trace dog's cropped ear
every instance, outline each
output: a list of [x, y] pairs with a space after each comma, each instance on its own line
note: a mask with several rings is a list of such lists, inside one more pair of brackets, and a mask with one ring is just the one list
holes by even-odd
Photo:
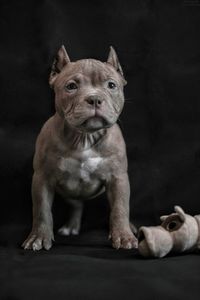
[[122, 77], [122, 78], [124, 82], [124, 86], [127, 83], [125, 79], [124, 80], [124, 76], [123, 71], [121, 66], [117, 55], [116, 52], [112, 46], [110, 46], [110, 49], [107, 61], [107, 63], [111, 64], [116, 70], [118, 72], [119, 72]]
[[52, 87], [55, 80], [57, 76], [61, 71], [65, 65], [67, 65], [70, 61], [69, 57], [64, 46], [65, 45], [62, 45], [58, 52], [56, 57], [53, 62], [51, 71], [49, 79], [49, 83], [51, 87]]

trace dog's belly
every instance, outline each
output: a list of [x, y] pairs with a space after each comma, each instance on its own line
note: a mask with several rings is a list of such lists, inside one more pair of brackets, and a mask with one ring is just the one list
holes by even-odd
[[67, 197], [76, 198], [92, 198], [104, 191], [104, 187], [102, 178], [101, 178], [99, 170], [102, 164], [103, 160], [102, 158], [98, 157], [89, 158], [82, 161], [80, 159], [70, 158], [61, 158], [58, 164], [59, 175], [57, 183], [57, 191], [62, 195]]

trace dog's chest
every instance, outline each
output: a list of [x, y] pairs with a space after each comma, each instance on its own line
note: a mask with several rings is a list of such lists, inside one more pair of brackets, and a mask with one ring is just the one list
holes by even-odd
[[71, 194], [73, 196], [91, 196], [96, 193], [102, 184], [101, 171], [102, 167], [105, 163], [103, 158], [99, 156], [92, 156], [90, 152], [89, 152], [84, 155], [76, 157], [74, 156], [65, 157], [61, 157], [58, 162], [59, 177], [59, 181], [58, 183], [61, 188], [67, 193]]
[[63, 177], [64, 175], [68, 175], [84, 180], [82, 181], [87, 181], [91, 175], [92, 174], [96, 173], [97, 170], [101, 163], [102, 164], [103, 163], [103, 159], [100, 157], [95, 157], [87, 158], [83, 160], [78, 159], [71, 157], [66, 158], [62, 157], [59, 162], [58, 169], [63, 173]]

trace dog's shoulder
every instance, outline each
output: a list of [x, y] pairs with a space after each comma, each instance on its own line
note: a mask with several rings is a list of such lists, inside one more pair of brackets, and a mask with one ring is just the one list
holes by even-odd
[[41, 129], [36, 141], [35, 150], [34, 160], [33, 163], [34, 169], [37, 169], [41, 164], [44, 160], [44, 159], [47, 155], [47, 154], [53, 147], [54, 141], [56, 137], [55, 132], [55, 124], [54, 126], [55, 121], [54, 116], [52, 116], [46, 121]]
[[36, 149], [42, 147], [46, 144], [51, 142], [52, 138], [53, 136], [54, 138], [54, 116], [52, 116], [46, 121], [41, 129], [36, 141]]
[[102, 155], [107, 158], [106, 159], [110, 161], [114, 168], [115, 165], [118, 170], [119, 165], [121, 169], [126, 170], [127, 168], [127, 160], [126, 147], [125, 142], [120, 128], [117, 123], [110, 128], [107, 131], [107, 133], [104, 141], [102, 144]]
[[110, 150], [114, 149], [112, 150], [116, 151], [116, 149], [119, 149], [122, 154], [125, 150], [126, 152], [126, 148], [123, 136], [120, 128], [118, 124], [117, 123], [108, 129], [107, 130], [106, 138], [105, 139], [104, 143], [105, 147], [109, 148]]

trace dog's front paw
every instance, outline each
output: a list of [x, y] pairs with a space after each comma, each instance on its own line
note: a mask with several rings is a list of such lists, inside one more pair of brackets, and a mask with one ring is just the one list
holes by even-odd
[[21, 246], [25, 249], [30, 249], [35, 251], [40, 250], [43, 248], [47, 250], [49, 250], [52, 246], [52, 240], [54, 240], [53, 233], [47, 230], [32, 230], [28, 237]]
[[112, 242], [112, 246], [116, 249], [122, 248], [125, 249], [129, 249], [136, 248], [138, 247], [138, 243], [137, 239], [133, 234], [130, 229], [114, 229], [110, 231], [109, 237]]

